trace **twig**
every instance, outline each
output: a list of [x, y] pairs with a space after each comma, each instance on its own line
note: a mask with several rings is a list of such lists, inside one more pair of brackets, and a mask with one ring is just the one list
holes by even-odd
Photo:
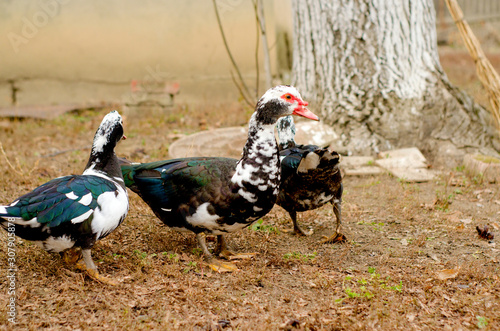
[[8, 166], [16, 173], [19, 175], [23, 176], [24, 174], [23, 172], [16, 169], [9, 160], [4, 150], [3, 145], [0, 141], [0, 149], [6, 161]]
[[[12, 164], [9, 160], [3, 147], [3, 145], [0, 141], [0, 150], [5, 159], [8, 166], [17, 174], [21, 176], [23, 176], [25, 175], [20, 164], [19, 159], [16, 158], [17, 170]], [[38, 159], [37, 159], [32, 169], [28, 171], [28, 175], [32, 175], [31, 174], [38, 166], [40, 160]]]
[[264, 13], [262, 0], [253, 0], [255, 5], [256, 13], [256, 19], [260, 27], [263, 51], [264, 59], [264, 68], [266, 76], [266, 89], [271, 88], [272, 86], [272, 77], [271, 72], [270, 59], [269, 48], [267, 42], [267, 35], [266, 30]]
[[[238, 75], [238, 77], [243, 88], [240, 92], [245, 91], [249, 96], [250, 94], [249, 90], [244, 80], [237, 64], [233, 57], [227, 42], [224, 31], [222, 25], [219, 13], [216, 2], [216, 0], [212, 0], [218, 24], [221, 34], [223, 41], [225, 47], [232, 64]], [[243, 94], [244, 99], [248, 102], [248, 98]], [[250, 103], [250, 106], [254, 107], [254, 104]]]
[[259, 88], [260, 78], [259, 57], [259, 47], [260, 35], [259, 37], [260, 26], [258, 18], [258, 12], [256, 0], [252, 0], [252, 2], [254, 6], [254, 11], [257, 19], [256, 20], [256, 46], [255, 53], [256, 73], [256, 99], [260, 98], [259, 97]]
[[234, 75], [232, 71], [230, 71], [232, 80], [236, 86], [246, 103], [251, 107], [253, 107], [256, 105], [251, 103], [250, 101], [243, 92], [242, 88], [238, 82], [237, 83], [236, 78]]
[[465, 44], [471, 56], [475, 60], [477, 74], [481, 82], [489, 94], [489, 98], [491, 106], [491, 113], [498, 131], [500, 132], [500, 77], [485, 55], [480, 44], [467, 22], [466, 22], [462, 11], [456, 0], [445, 0], [451, 15], [455, 22]]

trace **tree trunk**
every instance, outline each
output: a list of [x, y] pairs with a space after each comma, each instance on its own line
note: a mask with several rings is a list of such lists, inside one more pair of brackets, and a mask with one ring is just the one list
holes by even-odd
[[322, 120], [334, 127], [341, 137], [336, 143], [338, 150], [353, 154], [370, 154], [401, 147], [417, 146], [433, 161], [451, 165], [460, 162], [464, 153], [479, 150], [486, 153], [497, 155], [500, 150], [500, 141], [487, 112], [464, 93], [450, 84], [439, 62], [433, 0], [293, 0], [294, 20], [293, 82], [322, 116]]

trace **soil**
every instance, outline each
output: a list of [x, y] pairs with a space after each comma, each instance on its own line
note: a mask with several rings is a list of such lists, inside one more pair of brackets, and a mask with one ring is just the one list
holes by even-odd
[[[100, 273], [120, 283], [116, 286], [100, 284], [71, 266], [66, 266], [58, 255], [47, 253], [33, 244], [20, 239], [16, 240], [15, 302], [17, 327], [32, 329], [115, 329], [252, 330], [413, 329], [452, 330], [484, 328], [490, 330], [500, 329], [500, 247], [495, 246], [500, 232], [500, 190], [498, 184], [485, 183], [481, 177], [470, 177], [460, 168], [445, 169], [438, 180], [426, 183], [404, 183], [386, 174], [364, 177], [344, 176], [343, 232], [348, 239], [346, 243], [320, 244], [323, 235], [330, 235], [334, 229], [334, 217], [331, 205], [299, 214], [299, 222], [303, 228], [313, 230], [312, 236], [300, 237], [283, 232], [292, 226], [289, 216], [279, 207], [247, 229], [227, 236], [230, 245], [236, 252], [257, 252], [255, 257], [237, 263], [239, 271], [221, 274], [211, 271], [204, 262], [193, 234], [176, 232], [163, 225], [137, 196], [130, 191], [130, 212], [123, 225], [94, 247], [93, 256]], [[110, 109], [74, 112], [49, 121], [9, 119], [0, 121], [0, 138], [4, 152], [0, 157], [0, 202], [6, 203], [55, 177], [81, 172], [86, 162], [95, 128]], [[209, 128], [243, 125], [252, 111], [235, 104], [225, 106], [224, 115], [215, 105], [193, 108], [179, 106], [166, 113], [125, 114], [125, 133], [128, 138], [117, 147], [117, 154], [141, 162], [168, 158], [168, 145], [181, 135]], [[9, 282], [5, 266], [0, 284], [0, 302], [10, 302]], [[12, 329], [6, 304], [0, 306], [0, 329]], [[7, 252], [7, 233], [0, 233], [0, 250]], [[479, 237], [476, 227], [493, 235], [497, 238], [487, 239]], [[8, 254], [0, 254], [0, 265], [8, 266]], [[442, 63], [445, 68], [456, 64]]]

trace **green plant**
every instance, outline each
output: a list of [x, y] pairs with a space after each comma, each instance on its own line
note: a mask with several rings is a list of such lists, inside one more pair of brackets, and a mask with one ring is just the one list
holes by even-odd
[[380, 290], [402, 292], [403, 288], [403, 284], [401, 280], [398, 284], [389, 284], [391, 281], [390, 275], [383, 279], [374, 267], [368, 267], [369, 278], [363, 277], [357, 280], [350, 276], [346, 276], [343, 282], [344, 291], [346, 296], [336, 299], [335, 302], [339, 303], [346, 299], [362, 298], [366, 299], [370, 299], [374, 297], [376, 292]]
[[275, 233], [279, 233], [279, 230], [275, 227], [271, 225], [264, 225], [262, 219], [259, 219], [259, 220], [252, 224], [250, 228], [251, 230], [256, 231], [261, 231], [271, 233], [271, 232]]
[[141, 252], [138, 250], [134, 250], [133, 253], [138, 257], [141, 259], [143, 259], [147, 258], [147, 253], [145, 252]]
[[316, 258], [317, 254], [317, 252], [313, 252], [312, 254], [303, 254], [299, 252], [293, 252], [289, 253], [286, 253], [284, 256], [285, 259], [293, 259], [306, 261], [310, 261]]
[[488, 319], [484, 317], [480, 316], [476, 316], [477, 321], [477, 325], [479, 329], [485, 328], [488, 324]]

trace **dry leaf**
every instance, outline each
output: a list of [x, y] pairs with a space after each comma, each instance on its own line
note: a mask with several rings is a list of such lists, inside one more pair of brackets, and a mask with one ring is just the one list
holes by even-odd
[[447, 215], [446, 217], [448, 221], [457, 222], [460, 220], [460, 216], [462, 215], [462, 212], [458, 211], [456, 211]]
[[445, 269], [437, 272], [436, 275], [439, 280], [443, 280], [455, 278], [458, 275], [460, 268], [455, 268], [457, 269]]
[[483, 227], [477, 226], [476, 229], [478, 233], [479, 237], [480, 237], [487, 240], [492, 240], [494, 239], [494, 235], [488, 230], [490, 230], [487, 224]]

